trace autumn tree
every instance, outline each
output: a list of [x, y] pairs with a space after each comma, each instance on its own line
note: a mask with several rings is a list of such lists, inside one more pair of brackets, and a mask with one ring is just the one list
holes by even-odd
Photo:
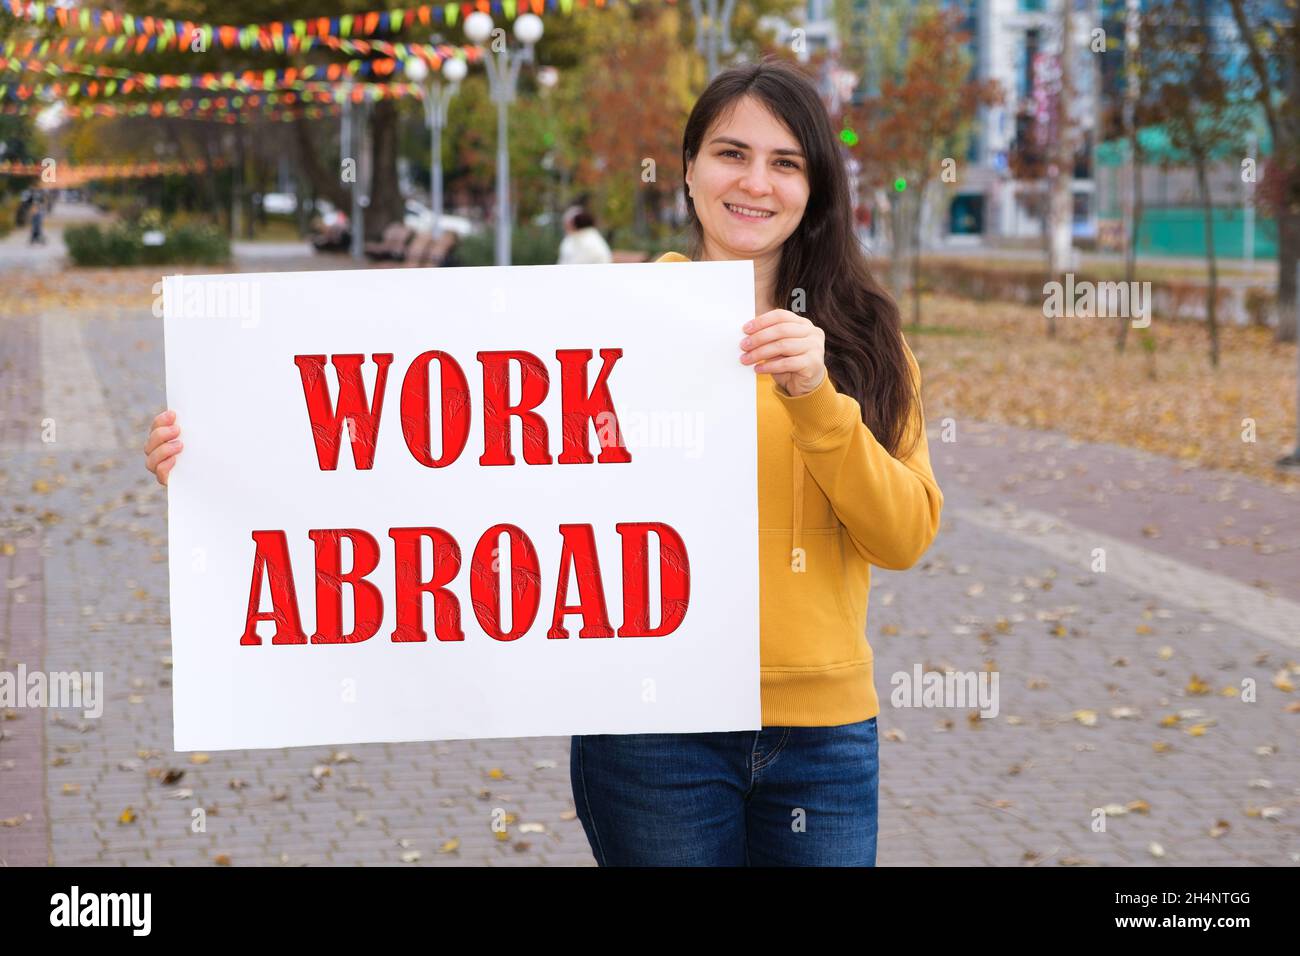
[[1211, 366], [1219, 365], [1219, 335], [1217, 309], [1218, 270], [1213, 231], [1213, 207], [1208, 174], [1212, 163], [1242, 155], [1247, 112], [1242, 108], [1244, 93], [1234, 78], [1236, 74], [1211, 24], [1209, 0], [1158, 0], [1146, 9], [1143, 51], [1146, 96], [1143, 117], [1148, 123], [1161, 123], [1169, 136], [1170, 146], [1189, 161], [1194, 171], [1203, 220], [1207, 270], [1205, 309]]
[[1278, 3], [1265, 0], [1231, 0], [1232, 15], [1248, 54], [1247, 61], [1253, 80], [1252, 96], [1265, 116], [1273, 143], [1272, 157], [1263, 179], [1261, 192], [1275, 213], [1278, 226], [1277, 340], [1296, 341], [1297, 281], [1297, 262], [1300, 258], [1300, 3]]
[[903, 287], [909, 261], [912, 275], [913, 324], [920, 324], [920, 290], [921, 232], [925, 202], [934, 182], [955, 183], [959, 175], [958, 158], [964, 154], [969, 131], [980, 107], [1000, 103], [1002, 94], [998, 83], [976, 79], [966, 46], [971, 36], [961, 29], [961, 13], [951, 9], [929, 8], [917, 14], [908, 29], [907, 56], [900, 76], [882, 76], [879, 95], [868, 98], [861, 108], [851, 111], [851, 125], [859, 140], [854, 152], [860, 156], [868, 181], [889, 186], [891, 229], [894, 240], [891, 251], [891, 276], [896, 295]]

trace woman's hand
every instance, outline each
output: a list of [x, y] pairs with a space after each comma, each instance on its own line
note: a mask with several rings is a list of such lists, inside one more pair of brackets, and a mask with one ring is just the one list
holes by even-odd
[[755, 372], [771, 373], [777, 384], [790, 396], [797, 397], [812, 391], [819, 385], [826, 374], [824, 355], [825, 333], [806, 317], [784, 309], [775, 309], [757, 316], [743, 327], [748, 336], [741, 341], [741, 363], [754, 365]]
[[176, 415], [174, 411], [169, 409], [158, 415], [155, 419], [144, 449], [146, 457], [146, 466], [160, 484], [166, 485], [170, 471], [174, 466], [183, 445], [179, 437], [180, 433], [179, 426], [175, 424]]

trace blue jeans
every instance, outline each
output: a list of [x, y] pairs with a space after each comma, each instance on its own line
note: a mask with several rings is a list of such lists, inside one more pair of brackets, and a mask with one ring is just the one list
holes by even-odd
[[570, 768], [576, 810], [599, 866], [875, 866], [877, 836], [878, 780], [877, 721], [875, 717], [854, 724], [818, 727], [766, 727], [759, 731], [585, 735], [572, 737]]

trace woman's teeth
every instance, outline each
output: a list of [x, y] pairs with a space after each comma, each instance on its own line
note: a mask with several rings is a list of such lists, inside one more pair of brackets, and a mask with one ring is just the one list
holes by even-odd
[[774, 213], [742, 206], [738, 206], [724, 202], [724, 206], [730, 211], [746, 218], [757, 219], [763, 219], [771, 217]]

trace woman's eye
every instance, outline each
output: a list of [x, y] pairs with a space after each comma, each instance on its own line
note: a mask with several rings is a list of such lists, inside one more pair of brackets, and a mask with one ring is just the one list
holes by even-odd
[[[724, 157], [732, 157], [743, 158], [742, 152], [734, 149], [726, 149], [721, 151], [718, 155]], [[787, 159], [783, 159], [778, 162], [789, 168], [797, 170], [801, 167], [795, 162]]]

